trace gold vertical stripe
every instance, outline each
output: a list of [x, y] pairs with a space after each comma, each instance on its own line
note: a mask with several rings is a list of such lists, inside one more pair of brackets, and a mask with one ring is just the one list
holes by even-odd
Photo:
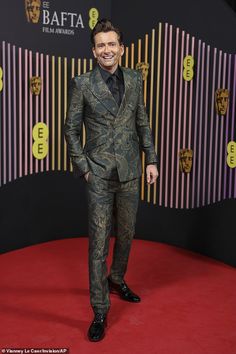
[[58, 115], [57, 113], [58, 117], [58, 170], [62, 169], [61, 168], [61, 123], [62, 125], [61, 118], [61, 57], [58, 57]]
[[150, 116], [149, 114], [150, 122], [150, 126], [152, 130], [153, 125], [153, 121], [152, 117], [153, 111], [153, 93], [154, 75], [154, 60], [155, 42], [155, 31], [153, 28], [152, 32], [152, 36], [151, 53], [151, 67], [150, 84]]
[[52, 132], [52, 170], [55, 170], [55, 56], [52, 56], [52, 130], [51, 128]]
[[140, 38], [138, 41], [138, 62], [141, 62], [141, 50], [142, 42]]
[[[64, 124], [65, 122], [67, 110], [67, 59], [65, 56], [64, 61]], [[64, 171], [66, 171], [67, 167], [67, 149], [66, 144], [65, 137], [63, 137], [64, 151]]]
[[125, 67], [127, 68], [129, 64], [129, 47], [126, 47], [125, 50]]
[[76, 59], [72, 58], [71, 63], [71, 77], [73, 78], [75, 75], [75, 60]]
[[[151, 65], [150, 86], [150, 106], [149, 115], [150, 127], [152, 131], [153, 123], [153, 91], [154, 73], [154, 59], [155, 41], [155, 31], [153, 28], [152, 32], [152, 36], [151, 51]], [[150, 185], [148, 185], [147, 197], [147, 201], [150, 202]]]
[[[158, 52], [157, 67], [156, 92], [156, 115], [155, 120], [156, 118], [155, 127], [155, 150], [157, 154], [158, 152], [158, 133], [159, 113], [159, 106], [160, 86], [160, 73], [161, 53], [161, 43], [162, 27], [162, 23], [159, 23], [158, 40]], [[155, 183], [154, 188], [154, 190], [153, 203], [156, 204], [156, 199], [157, 183]]]
[[93, 61], [94, 60], [90, 59], [89, 64], [89, 70], [92, 70], [93, 68]]
[[86, 57], [83, 61], [83, 73], [86, 73], [87, 69], [87, 61]]
[[134, 43], [132, 43], [131, 46], [131, 69], [134, 69]]
[[77, 69], [78, 76], [81, 75], [81, 60], [79, 57], [78, 62], [78, 71]]

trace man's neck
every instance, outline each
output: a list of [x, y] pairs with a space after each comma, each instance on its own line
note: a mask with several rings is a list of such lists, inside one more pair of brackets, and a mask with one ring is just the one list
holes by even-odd
[[101, 69], [106, 71], [110, 73], [111, 74], [112, 74], [117, 70], [118, 66], [118, 63], [116, 67], [109, 68], [105, 68], [103, 67], [99, 64], [98, 64], [101, 68]]

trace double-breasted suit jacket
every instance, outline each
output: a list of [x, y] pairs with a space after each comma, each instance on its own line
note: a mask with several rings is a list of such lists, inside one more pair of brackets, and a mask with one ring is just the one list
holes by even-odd
[[[144, 151], [147, 165], [157, 161], [152, 139], [151, 132], [143, 100], [142, 85], [142, 77], [139, 71], [121, 67], [124, 79], [124, 94], [119, 107], [106, 84], [102, 78], [99, 68], [95, 67], [92, 71], [76, 77], [72, 81], [69, 93], [68, 109], [65, 126], [65, 135], [74, 170], [80, 175], [82, 175], [89, 171], [98, 176], [105, 179], [109, 179], [116, 167], [120, 183], [140, 177], [141, 171], [140, 149]], [[82, 131], [82, 125], [83, 121], [85, 125], [86, 135], [86, 142], [83, 148], [81, 143]]]

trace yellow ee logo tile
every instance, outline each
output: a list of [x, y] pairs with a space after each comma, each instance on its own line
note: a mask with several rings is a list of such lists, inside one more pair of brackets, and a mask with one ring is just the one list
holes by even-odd
[[227, 146], [227, 154], [228, 152], [227, 159], [227, 163], [230, 168], [235, 168], [236, 166], [236, 142], [232, 141], [230, 141]]
[[35, 125], [33, 129], [33, 137], [34, 141], [33, 148], [33, 155], [35, 158], [40, 160], [45, 158], [47, 156], [48, 152], [48, 144], [47, 140], [49, 135], [49, 131], [47, 125], [44, 123], [40, 122]]

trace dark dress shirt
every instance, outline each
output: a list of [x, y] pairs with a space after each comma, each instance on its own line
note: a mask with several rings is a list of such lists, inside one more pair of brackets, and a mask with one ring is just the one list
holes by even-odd
[[[102, 68], [98, 65], [101, 75], [103, 79], [107, 85], [114, 98], [119, 106], [120, 106], [124, 93], [124, 80], [122, 71], [120, 67], [118, 65], [118, 67], [114, 73], [112, 74]], [[113, 167], [111, 170], [110, 180], [119, 180], [115, 156], [113, 162]]]
[[105, 70], [99, 66], [101, 65], [98, 66], [103, 79], [107, 85], [109, 89], [116, 101], [118, 105], [119, 106], [120, 106], [124, 93], [124, 80], [122, 71], [120, 67], [119, 66], [113, 74], [111, 74], [106, 70]]

